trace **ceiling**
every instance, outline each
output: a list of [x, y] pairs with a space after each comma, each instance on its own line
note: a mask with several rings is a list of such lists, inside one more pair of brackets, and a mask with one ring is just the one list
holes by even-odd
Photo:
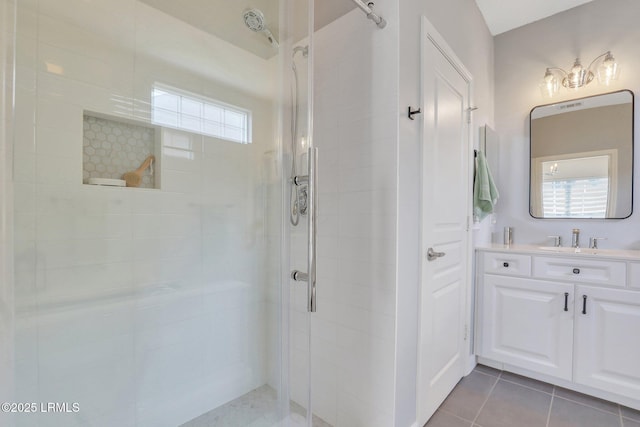
[[[184, 0], [180, 1], [172, 0], [141, 0], [142, 2], [206, 32], [266, 59], [275, 55], [278, 51], [271, 46], [263, 34], [250, 31], [243, 23], [243, 12], [247, 9], [256, 8], [262, 11], [265, 17], [267, 27], [277, 37], [279, 30], [279, 17], [278, 0]], [[323, 27], [356, 7], [351, 0], [322, 0], [315, 2], [315, 25], [316, 29]], [[294, 27], [294, 34], [306, 34], [307, 14], [306, 10], [293, 11], [300, 16], [293, 19]]]
[[[276, 37], [279, 32], [279, 19], [278, 0], [158, 0], [140, 0], [163, 12], [265, 59], [273, 57], [278, 51], [269, 44], [263, 34], [250, 31], [244, 24], [242, 16], [245, 9], [256, 8], [262, 11], [265, 17], [267, 26]], [[493, 36], [544, 18], [591, 1], [584, 0], [475, 0]], [[355, 8], [355, 4], [349, 0], [315, 0], [315, 30], [319, 29]], [[305, 10], [293, 11], [300, 16], [293, 18], [294, 35], [306, 35], [307, 14]]]
[[481, 0], [475, 0], [482, 13], [492, 35], [497, 35], [510, 30], [544, 18], [591, 1], [593, 0]]
[[271, 46], [263, 34], [253, 32], [244, 25], [243, 13], [246, 9], [257, 8], [263, 12], [267, 26], [275, 36], [279, 31], [279, 21], [278, 0], [247, 0], [243, 1], [215, 0], [141, 0], [142, 2], [195, 27], [266, 59], [278, 52]]

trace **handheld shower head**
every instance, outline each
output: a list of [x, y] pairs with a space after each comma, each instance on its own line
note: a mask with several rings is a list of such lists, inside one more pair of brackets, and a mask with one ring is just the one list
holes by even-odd
[[278, 48], [279, 44], [265, 23], [265, 18], [263, 13], [258, 9], [248, 9], [243, 12], [243, 17], [245, 25], [252, 31], [255, 32], [263, 33], [270, 43], [274, 48]]
[[308, 57], [309, 50], [309, 46], [307, 45], [305, 46], [297, 46], [293, 48], [293, 51], [292, 56], [295, 57], [296, 53], [301, 52], [302, 52], [303, 57]]

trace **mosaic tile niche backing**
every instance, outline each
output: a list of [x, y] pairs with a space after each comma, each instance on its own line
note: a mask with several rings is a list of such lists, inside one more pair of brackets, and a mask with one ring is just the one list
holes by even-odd
[[[147, 127], [85, 114], [83, 121], [83, 183], [88, 183], [89, 178], [102, 178], [121, 179], [124, 173], [136, 170], [149, 155], [155, 155], [155, 129]], [[148, 169], [142, 174], [142, 181], [139, 187], [146, 188], [156, 188], [155, 177], [156, 161], [153, 165], [154, 172], [153, 176]]]

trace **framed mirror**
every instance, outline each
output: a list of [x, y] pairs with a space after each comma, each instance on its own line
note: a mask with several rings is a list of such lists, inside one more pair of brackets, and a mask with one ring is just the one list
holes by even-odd
[[629, 217], [632, 213], [633, 183], [634, 94], [629, 89], [611, 93], [534, 107], [530, 114], [530, 215], [535, 218], [621, 219]]

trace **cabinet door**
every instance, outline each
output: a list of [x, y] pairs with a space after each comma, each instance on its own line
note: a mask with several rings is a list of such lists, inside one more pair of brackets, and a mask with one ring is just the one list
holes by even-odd
[[[577, 286], [575, 302], [576, 335], [575, 346], [575, 382], [637, 399], [640, 395], [640, 292], [582, 286]], [[586, 295], [586, 302], [582, 297]]]
[[538, 280], [488, 275], [484, 275], [483, 292], [484, 303], [482, 325], [482, 356], [537, 372], [570, 380], [572, 376], [573, 322], [573, 285]]

